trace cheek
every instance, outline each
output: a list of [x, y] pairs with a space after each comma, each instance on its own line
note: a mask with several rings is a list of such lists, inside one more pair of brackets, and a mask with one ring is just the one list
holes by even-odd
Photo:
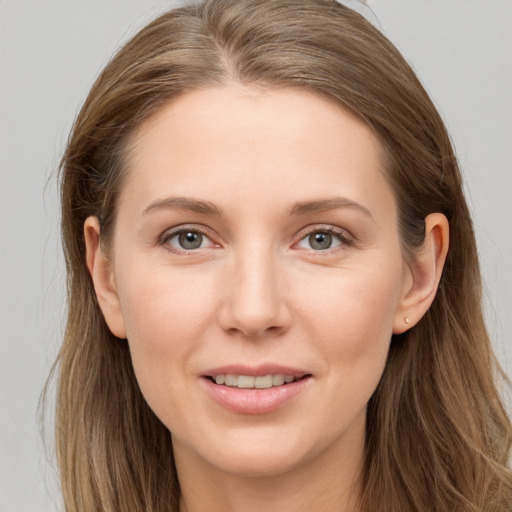
[[389, 273], [365, 272], [343, 269], [337, 273], [336, 278], [331, 278], [324, 283], [317, 283], [306, 292], [298, 303], [302, 303], [300, 316], [310, 319], [310, 323], [315, 325], [322, 339], [336, 337], [343, 341], [344, 348], [363, 351], [366, 344], [378, 343], [379, 339], [390, 340], [395, 312], [398, 305], [401, 287], [400, 272], [392, 269]]
[[210, 321], [215, 296], [208, 281], [185, 271], [172, 272], [167, 266], [151, 271], [138, 270], [131, 266], [125, 269], [131, 279], [123, 279], [120, 289], [121, 304], [127, 330], [127, 336], [135, 372], [141, 388], [150, 404], [172, 386], [178, 385], [173, 380], [174, 369], [187, 372], [188, 361], [200, 342], [205, 323]]
[[[393, 322], [401, 290], [401, 268], [396, 265], [387, 267], [385, 272], [367, 265], [364, 272], [357, 269], [342, 269], [336, 272], [336, 278], [332, 277], [324, 282], [317, 281], [302, 298], [303, 307], [298, 314], [322, 355], [331, 391], [335, 397], [345, 396], [340, 407], [355, 411], [365, 404], [373, 393], [380, 379], [385, 366], [393, 329]], [[332, 409], [332, 415], [340, 414], [339, 410]]]
[[124, 285], [120, 291], [122, 309], [127, 325], [128, 337], [147, 346], [146, 350], [152, 347], [157, 351], [176, 344], [182, 345], [180, 339], [187, 338], [200, 328], [212, 307], [212, 300], [215, 296], [212, 290], [213, 284], [197, 273], [170, 269], [167, 266], [148, 271], [130, 270], [131, 266], [127, 271], [131, 274], [131, 278], [123, 281]]

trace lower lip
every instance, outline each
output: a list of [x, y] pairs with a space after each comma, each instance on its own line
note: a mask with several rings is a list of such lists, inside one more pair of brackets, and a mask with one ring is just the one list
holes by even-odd
[[209, 396], [216, 402], [225, 408], [233, 412], [241, 414], [254, 415], [266, 414], [277, 411], [283, 407], [303, 391], [311, 379], [310, 377], [305, 377], [298, 381], [270, 388], [260, 389], [243, 389], [216, 384], [206, 377], [201, 379]]

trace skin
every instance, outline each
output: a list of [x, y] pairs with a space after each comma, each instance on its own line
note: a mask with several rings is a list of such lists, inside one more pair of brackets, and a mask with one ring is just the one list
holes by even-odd
[[[99, 221], [91, 216], [85, 223], [87, 261], [107, 324], [118, 338], [127, 338], [139, 386], [153, 411], [171, 431], [182, 496], [180, 510], [189, 512], [254, 510], [353, 511], [358, 493], [357, 476], [363, 462], [366, 406], [382, 375], [392, 335], [413, 327], [434, 299], [448, 245], [448, 223], [440, 213], [426, 218], [426, 242], [411, 265], [401, 255], [395, 200], [382, 168], [381, 146], [371, 130], [361, 121], [330, 102], [304, 91], [251, 89], [232, 84], [224, 87], [191, 92], [173, 101], [138, 130], [129, 157], [129, 168], [121, 193], [116, 227], [110, 258], [101, 251]], [[254, 415], [232, 412], [211, 399], [202, 386], [205, 371], [225, 364], [250, 364], [274, 363], [304, 369], [311, 375], [300, 394], [272, 413]], [[180, 246], [176, 228], [204, 233], [202, 246], [188, 251]], [[312, 245], [310, 234], [326, 234], [333, 229], [332, 246], [324, 250]], [[190, 199], [206, 202], [220, 212], [190, 209]]]

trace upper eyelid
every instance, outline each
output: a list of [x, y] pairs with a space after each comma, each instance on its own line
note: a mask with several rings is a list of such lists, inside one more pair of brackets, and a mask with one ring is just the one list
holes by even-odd
[[161, 239], [165, 239], [180, 233], [186, 231], [198, 232], [210, 238], [211, 237], [210, 230], [206, 227], [200, 225], [194, 224], [186, 225], [188, 224], [183, 224], [164, 230], [159, 238]]
[[301, 240], [306, 236], [316, 232], [327, 232], [338, 235], [344, 238], [347, 238], [351, 240], [356, 240], [355, 236], [347, 229], [332, 225], [328, 224], [319, 224], [315, 225], [311, 225], [301, 229], [297, 235], [297, 239]]

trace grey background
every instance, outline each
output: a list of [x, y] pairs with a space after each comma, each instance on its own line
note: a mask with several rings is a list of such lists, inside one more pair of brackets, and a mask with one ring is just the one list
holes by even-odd
[[[51, 441], [45, 454], [36, 418], [38, 401], [61, 337], [64, 312], [63, 259], [59, 252], [58, 201], [54, 173], [72, 122], [95, 76], [121, 42], [173, 2], [160, 0], [0, 0], [0, 512], [47, 512], [61, 509], [55, 477]], [[452, 135], [467, 182], [468, 198], [474, 212], [486, 286], [487, 311], [497, 354], [506, 370], [512, 370], [512, 121], [512, 0], [369, 0], [372, 11], [362, 9], [399, 47], [417, 71], [441, 112]]]

